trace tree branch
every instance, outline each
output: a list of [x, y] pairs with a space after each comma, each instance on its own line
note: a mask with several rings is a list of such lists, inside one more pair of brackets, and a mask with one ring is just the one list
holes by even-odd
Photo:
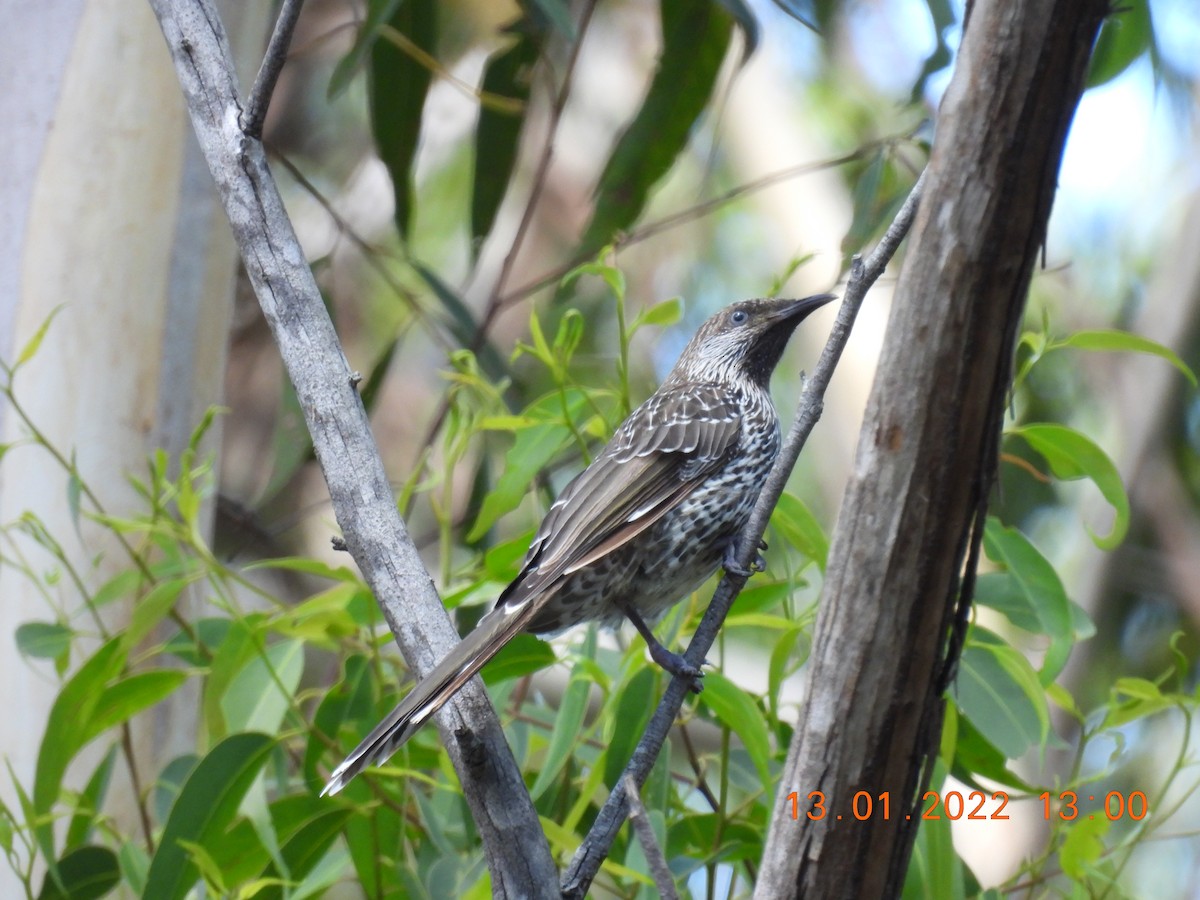
[[[856, 257], [834, 327], [816, 367], [801, 393], [795, 417], [776, 462], [765, 483], [738, 546], [737, 560], [745, 569], [751, 565], [768, 522], [805, 443], [822, 412], [824, 394], [847, 341], [866, 292], [881, 275], [910, 226], [918, 206], [924, 179], [921, 175], [885, 235], [864, 263]], [[609, 796], [563, 879], [563, 897], [583, 899], [627, 814], [627, 794], [616, 787]], [[622, 775], [621, 783], [630, 778], [637, 787], [643, 785], [690, 689], [691, 681], [677, 677], [671, 681]], [[722, 578], [683, 658], [695, 666], [702, 665], [733, 603], [748, 579], [728, 572]]]
[[[215, 180], [246, 269], [296, 391], [346, 544], [379, 602], [400, 648], [417, 677], [424, 675], [459, 640], [401, 520], [361, 402], [351, 383], [351, 373], [269, 169], [263, 146], [240, 127], [242, 106], [223, 26], [210, 0], [150, 0], [168, 44], [199, 144]], [[481, 682], [475, 678], [436, 718], [482, 838], [495, 892], [502, 896], [554, 896], [557, 872], [521, 776]]]
[[253, 139], [261, 139], [269, 104], [280, 73], [287, 59], [291, 38], [303, 4], [303, 0], [284, 0], [261, 65], [251, 90], [241, 122], [244, 133]]

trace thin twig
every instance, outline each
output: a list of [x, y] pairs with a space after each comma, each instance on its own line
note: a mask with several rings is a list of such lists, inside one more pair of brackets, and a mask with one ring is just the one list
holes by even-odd
[[664, 854], [654, 832], [646, 811], [638, 793], [638, 788], [631, 776], [626, 775], [622, 781], [629, 810], [629, 818], [647, 861], [659, 895], [664, 900], [677, 900], [678, 895], [671, 872]]
[[[788, 180], [849, 164], [878, 149], [910, 138], [911, 134], [906, 132], [866, 143], [848, 153], [838, 157], [791, 166], [765, 175], [735, 187], [717, 196], [670, 214], [615, 237], [612, 244], [614, 250], [625, 249], [673, 228], [704, 217], [741, 198], [761, 191]], [[578, 256], [501, 297], [497, 303], [504, 309], [557, 282], [578, 266], [588, 261], [589, 257]]]
[[261, 138], [267, 112], [279, 75], [287, 59], [291, 39], [304, 0], [283, 0], [275, 26], [240, 121], [244, 133], [255, 139]]
[[[847, 342], [851, 328], [867, 291], [880, 276], [908, 230], [915, 215], [925, 175], [920, 177], [875, 250], [864, 260], [855, 258], [835, 325], [812, 376], [807, 380], [798, 402], [796, 416], [780, 454], [766, 482], [740, 540], [735, 560], [748, 570], [771, 515], [805, 442], [822, 413], [824, 393]], [[584, 898], [627, 813], [625, 791], [612, 791], [564, 876], [562, 891], [565, 898]], [[636, 785], [643, 784], [690, 689], [690, 680], [675, 676], [669, 685], [621, 777], [631, 777]], [[744, 585], [747, 577], [725, 572], [683, 658], [693, 665], [701, 666], [734, 600]]]

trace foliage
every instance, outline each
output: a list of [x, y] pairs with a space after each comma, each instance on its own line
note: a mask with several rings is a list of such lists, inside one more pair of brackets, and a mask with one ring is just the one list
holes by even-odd
[[[73, 514], [111, 536], [122, 565], [96, 589], [32, 511], [3, 528], [33, 541], [56, 562], [49, 571], [33, 567], [10, 538], [3, 564], [20, 567], [48, 598], [45, 619], [24, 623], [14, 637], [20, 654], [59, 683], [31, 784], [12, 778], [18, 805], [0, 808], [0, 847], [30, 897], [184, 897], [198, 885], [217, 896], [302, 898], [351, 879], [369, 896], [487, 896], [488, 879], [466, 805], [434, 729], [421, 730], [388, 765], [366, 772], [336, 798], [316, 797], [330, 768], [398, 701], [406, 675], [370, 594], [351, 570], [297, 555], [234, 567], [210, 548], [202, 521], [215, 492], [212, 463], [197, 453], [209, 416], [180, 460], [155, 454], [134, 484], [143, 507], [118, 517], [105, 512], [65, 451], [46, 440], [20, 403], [13, 376], [37, 351], [45, 326], [6, 369], [5, 395], [30, 438], [13, 452], [49, 452], [59, 461]], [[375, 350], [362, 395], [370, 408], [409, 331], [419, 326], [447, 349], [441, 404], [418, 461], [396, 492], [403, 513], [432, 520], [439, 554], [433, 575], [465, 627], [516, 573], [540, 511], [640, 398], [639, 340], [666, 335], [688, 312], [678, 298], [641, 308], [630, 303], [618, 253], [678, 222], [645, 216], [718, 105], [721, 67], [737, 32], [754, 45], [754, 17], [736, 0], [707, 4], [702, 16], [671, 0], [660, 6], [666, 40], [646, 96], [606, 160], [590, 222], [568, 249], [568, 261], [526, 289], [504, 283], [527, 233], [519, 224], [494, 291], [478, 314], [446, 271], [412, 250], [425, 199], [416, 171], [431, 86], [448, 73], [437, 52], [443, 30], [432, 3], [371, 0], [352, 47], [331, 75], [330, 93], [337, 96], [367, 78], [372, 133], [393, 185], [400, 262], [371, 257], [389, 289], [408, 306]], [[1061, 684], [1070, 653], [1094, 628], [1015, 505], [1002, 500], [985, 534], [986, 565], [957, 678], [948, 695], [942, 749], [905, 889], [910, 897], [976, 896], [980, 886], [950, 843], [950, 820], [972, 815], [974, 791], [986, 799], [980, 815], [1001, 815], [1001, 795], [1030, 822], [1052, 824], [1046, 845], [1000, 890], [1129, 891], [1125, 868], [1135, 848], [1158, 836], [1198, 785], [1189, 738], [1197, 700], [1185, 652], [1173, 643], [1170, 668], [1152, 678], [1114, 677], [1103, 700], [1086, 708]], [[677, 882], [710, 894], [742, 895], [752, 883], [775, 796], [800, 787], [777, 784], [791, 733], [792, 690], [807, 657], [815, 602], [828, 551], [830, 517], [799, 493], [787, 493], [772, 516], [770, 572], [749, 584], [728, 620], [704, 692], [691, 702], [642, 794]], [[566, 862], [619, 776], [664, 684], [638, 642], [612, 646], [590, 631], [568, 647], [520, 637], [483, 671], [555, 853]], [[534, 179], [532, 206], [546, 171], [521, 146], [534, 113], [550, 117], [551, 139], [572, 83], [563, 48], [582, 36], [563, 2], [527, 2], [483, 67], [462, 224], [474, 266], [522, 179]], [[1114, 512], [1111, 526], [1086, 533], [1103, 550], [1118, 546], [1131, 524], [1126, 488], [1107, 452], [1076, 423], [1013, 417], [1004, 444], [1006, 472], [1042, 486], [1089, 480]], [[853, 253], [870, 243], [905, 194], [925, 147], [910, 136], [885, 141], [855, 132], [856, 150], [842, 158], [854, 212], [842, 250]], [[1118, 331], [1087, 329], [1057, 338], [1046, 324], [1021, 336], [1014, 395], [1019, 401], [1047, 357], [1084, 350], [1152, 353], [1196, 381], [1184, 361], [1154, 342]], [[148, 767], [130, 740], [187, 690], [199, 698], [195, 750]], [[1129, 3], [1129, 28], [1106, 28], [1093, 69], [1096, 84], [1113, 77], [1154, 45], [1146, 3]], [[623, 833], [605, 867], [602, 886], [625, 897], [653, 892], [642, 850]], [[1156, 784], [1140, 781], [1130, 747], [1139, 731], [1161, 733], [1177, 756]], [[312, 453], [281, 415], [270, 496], [282, 492]], [[522, 313], [528, 335], [508, 357], [493, 344], [492, 324], [539, 286], [558, 292]], [[721, 666], [746, 646], [766, 661], [765, 684], [750, 691]], [[690, 633], [709, 595], [703, 589], [669, 615], [660, 631], [673, 644]], [[1067, 750], [1073, 760], [1063, 775], [1043, 784], [1024, 765]], [[825, 29], [835, 25], [836, 3], [787, 4]], [[734, 205], [742, 186], [681, 214], [679, 223]], [[561, 693], [530, 691], [530, 676], [553, 667], [562, 675]], [[950, 55], [941, 31], [914, 94]], [[298, 578], [303, 597], [286, 599], [271, 578]], [[947, 25], [949, 5], [930, 1], [932, 20]], [[133, 822], [118, 813], [124, 792], [133, 798]], [[809, 257], [802, 249], [776, 289]], [[126, 614], [120, 629], [105, 624], [118, 608]], [[1151, 815], [1134, 815], [1137, 792]]]

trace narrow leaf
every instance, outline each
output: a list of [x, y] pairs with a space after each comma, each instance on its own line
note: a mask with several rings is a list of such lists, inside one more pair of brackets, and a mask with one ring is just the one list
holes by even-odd
[[688, 0], [661, 0], [663, 46], [658, 66], [646, 97], [636, 117], [618, 141], [599, 182], [594, 214], [581, 242], [580, 255], [590, 256], [635, 222], [643, 210], [651, 188], [665, 176], [687, 144], [691, 130], [707, 107], [731, 39], [733, 20], [728, 11], [717, 3]]
[[771, 784], [769, 768], [770, 753], [769, 730], [763, 713], [744, 691], [719, 673], [711, 672], [706, 675], [701, 700], [713, 713], [718, 720], [738, 735], [756, 769], [765, 789]]
[[243, 798], [257, 776], [274, 744], [273, 739], [263, 734], [244, 733], [230, 736], [219, 743], [205, 756], [191, 773], [173, 808], [164, 828], [159, 847], [152, 861], [142, 896], [145, 900], [182, 900], [200, 876], [197, 867], [181, 842], [190, 842], [202, 847], [225, 831], [232, 821]]
[[1133, 352], [1156, 356], [1171, 364], [1186, 377], [1193, 387], [1197, 387], [1197, 377], [1190, 367], [1171, 349], [1153, 340], [1137, 334], [1114, 330], [1089, 330], [1077, 332], [1054, 344], [1055, 348], [1068, 347], [1092, 351]]
[[545, 760], [530, 791], [530, 797], [535, 802], [559, 775], [580, 739], [581, 731], [592, 681], [584, 665], [578, 663], [573, 670], [562, 699], [555, 722]]
[[541, 52], [543, 37], [529, 19], [522, 19], [512, 30], [518, 35], [515, 43], [491, 56], [486, 64], [482, 86], [484, 92], [513, 100], [511, 108], [499, 108], [494, 104], [482, 104], [476, 131], [471, 226], [475, 249], [491, 231], [514, 169], [520, 137], [528, 110], [533, 68]]
[[388, 30], [405, 38], [422, 51], [431, 55], [436, 39], [436, 0], [406, 0], [388, 18], [383, 34], [371, 47], [369, 88], [371, 121], [379, 156], [386, 166], [392, 179], [395, 204], [394, 218], [401, 237], [407, 237], [412, 215], [412, 170], [417, 151], [425, 100], [432, 78], [430, 69], [387, 37]]

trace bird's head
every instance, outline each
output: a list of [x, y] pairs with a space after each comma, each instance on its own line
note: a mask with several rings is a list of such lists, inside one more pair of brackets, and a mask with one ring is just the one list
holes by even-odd
[[691, 382], [719, 382], [747, 378], [765, 388], [795, 327], [812, 312], [835, 298], [833, 294], [822, 294], [800, 299], [754, 299], [737, 302], [721, 310], [706, 320], [684, 350], [669, 377], [668, 381]]

